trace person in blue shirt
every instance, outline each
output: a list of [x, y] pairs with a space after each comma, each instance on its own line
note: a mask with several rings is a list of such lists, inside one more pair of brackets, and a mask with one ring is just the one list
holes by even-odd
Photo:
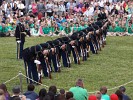
[[129, 96], [125, 94], [126, 90], [127, 89], [123, 86], [122, 86], [118, 89], [122, 92], [123, 98], [123, 100], [131, 100]]
[[36, 100], [38, 97], [37, 93], [34, 92], [35, 86], [33, 84], [29, 84], [27, 88], [28, 91], [23, 94], [27, 97], [25, 98], [31, 100]]

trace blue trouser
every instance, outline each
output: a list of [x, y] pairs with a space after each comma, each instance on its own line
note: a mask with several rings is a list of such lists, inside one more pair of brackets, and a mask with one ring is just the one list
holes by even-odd
[[20, 42], [22, 43], [17, 43], [17, 59], [22, 59], [22, 54], [23, 50], [24, 42]]
[[82, 50], [83, 56], [83, 61], [86, 61], [87, 59], [87, 54], [86, 47], [87, 49], [86, 44], [86, 42], [84, 40], [82, 44], [83, 46], [83, 52]]
[[64, 67], [70, 67], [70, 62], [68, 56], [67, 51], [63, 50], [65, 51], [62, 50], [62, 54], [61, 52], [63, 63]]
[[98, 42], [96, 38], [96, 36], [94, 36], [94, 41], [96, 45], [96, 46], [98, 50]]
[[81, 57], [81, 50], [80, 45], [81, 47], [81, 42], [78, 41], [78, 43], [77, 50], [80, 57]]
[[[34, 80], [34, 81], [38, 82], [39, 78], [38, 79], [38, 74], [36, 64], [35, 65], [34, 61], [29, 61], [28, 63], [27, 61], [28, 69], [28, 73], [27, 73], [29, 78]], [[34, 83], [31, 81], [30, 79], [30, 83]]]
[[52, 54], [52, 58], [51, 56], [53, 64], [55, 72], [59, 71], [58, 70], [58, 65], [57, 56], [54, 52], [54, 54]]
[[47, 70], [47, 65], [44, 59], [40, 60], [43, 72], [44, 76], [47, 77], [48, 77], [48, 71], [47, 73], [48, 68]]
[[91, 50], [93, 54], [95, 54], [94, 45], [93, 47], [92, 41], [89, 41], [88, 44], [90, 46], [90, 50]]
[[83, 61], [86, 61], [87, 59], [87, 53], [86, 49], [83, 49], [82, 53], [83, 51]]

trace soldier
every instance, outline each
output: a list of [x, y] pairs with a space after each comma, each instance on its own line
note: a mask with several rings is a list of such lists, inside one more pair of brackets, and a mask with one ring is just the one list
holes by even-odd
[[70, 45], [73, 56], [75, 64], [80, 64], [80, 57], [77, 49], [78, 45], [78, 35], [76, 34], [72, 34], [74, 35], [70, 36], [71, 41], [70, 42], [71, 47]]
[[50, 51], [50, 47], [48, 43], [43, 43], [39, 45], [42, 47], [42, 51], [39, 55], [39, 60], [41, 61], [41, 65], [43, 72], [44, 76], [47, 77], [51, 78], [51, 69], [52, 71], [50, 63], [48, 60], [50, 58], [48, 58]]
[[[37, 58], [37, 54], [41, 49], [41, 48], [37, 46], [32, 46], [32, 47], [24, 49], [23, 52], [23, 58], [25, 66], [26, 74], [28, 78], [29, 76], [29, 78], [34, 80], [34, 81], [38, 82], [39, 80], [37, 69], [36, 63], [37, 64], [39, 65], [40, 64], [39, 60], [37, 63], [36, 59], [37, 60], [36, 56]], [[31, 80], [28, 80], [27, 78], [27, 83], [35, 83]]]
[[50, 41], [46, 42], [51, 46], [51, 49], [50, 56], [53, 63], [54, 71], [56, 72], [60, 72], [60, 68], [61, 66], [59, 62], [59, 55], [58, 57], [59, 52], [58, 48], [55, 46], [54, 42], [56, 42], [55, 39], [54, 41]]
[[19, 16], [19, 21], [16, 28], [15, 33], [15, 35], [17, 43], [17, 59], [22, 59], [22, 53], [25, 40], [26, 32], [25, 33], [25, 28], [23, 22], [24, 20], [22, 16], [20, 18]]
[[64, 67], [70, 67], [70, 62], [71, 64], [70, 60], [69, 55], [70, 57], [70, 44], [69, 43], [70, 41], [68, 37], [62, 37], [62, 38], [58, 40], [62, 43], [61, 48], [61, 54], [63, 62]]

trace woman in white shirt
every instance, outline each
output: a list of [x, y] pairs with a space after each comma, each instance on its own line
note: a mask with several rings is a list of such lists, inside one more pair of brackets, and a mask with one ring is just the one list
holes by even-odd
[[48, 1], [46, 5], [46, 10], [47, 16], [51, 17], [52, 15], [53, 17], [53, 7], [54, 7], [52, 2], [50, 1]]
[[59, 8], [58, 3], [59, 2], [55, 1], [53, 6], [54, 16], [55, 14], [58, 15]]
[[21, 12], [21, 15], [25, 14], [24, 13], [25, 7], [23, 3], [21, 2], [23, 1], [19, 1], [18, 8]]
[[59, 7], [60, 15], [61, 15], [66, 12], [65, 6], [63, 2], [61, 0]]

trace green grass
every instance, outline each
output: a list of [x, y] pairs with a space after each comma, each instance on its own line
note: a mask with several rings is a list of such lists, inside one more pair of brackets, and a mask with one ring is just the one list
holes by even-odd
[[[81, 65], [76, 65], [72, 63], [72, 67], [70, 68], [65, 68], [61, 67], [61, 73], [52, 73], [53, 80], [52, 78], [52, 80], [44, 78], [42, 83], [48, 86], [52, 85], [56, 85], [58, 89], [62, 88], [66, 89], [66, 92], [71, 87], [75, 85], [75, 81], [79, 78], [83, 78], [85, 87], [88, 91], [89, 92], [98, 90], [102, 86], [107, 86], [108, 88], [112, 88], [133, 80], [133, 37], [108, 37], [107, 40], [107, 45], [100, 51], [98, 55], [94, 55], [90, 53], [90, 58], [89, 56], [88, 61], [82, 62], [81, 61]], [[0, 38], [0, 83], [4, 82], [9, 79], [17, 75], [19, 71], [22, 71], [22, 73], [26, 73], [24, 71], [24, 65], [22, 60], [17, 60], [16, 57], [16, 43], [15, 38], [11, 37], [7, 38]], [[29, 37], [31, 38], [26, 38], [25, 48], [36, 44], [42, 43], [48, 40], [50, 40], [50, 38], [46, 37]], [[9, 91], [11, 92], [12, 87], [19, 84], [19, 78], [16, 79], [6, 84], [8, 88]], [[132, 98], [133, 98], [133, 83], [129, 83], [131, 84], [126, 85], [127, 90], [127, 94]], [[27, 86], [25, 78], [23, 78], [23, 90], [26, 91], [26, 86]], [[36, 89], [37, 93], [42, 87], [43, 89], [43, 86], [37, 86]], [[114, 90], [108, 91], [109, 94], [113, 93], [117, 90], [116, 89]]]

